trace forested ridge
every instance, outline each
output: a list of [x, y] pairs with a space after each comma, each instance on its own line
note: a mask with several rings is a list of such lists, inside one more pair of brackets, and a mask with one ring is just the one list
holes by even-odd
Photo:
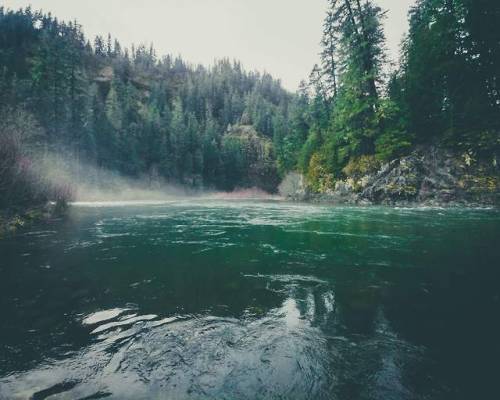
[[[32, 153], [54, 153], [134, 178], [156, 180], [202, 189], [230, 190], [243, 187], [259, 187], [271, 192], [276, 190], [280, 180], [292, 171], [302, 173], [309, 192], [323, 193], [333, 190], [338, 182], [360, 177], [423, 146], [436, 146], [462, 153], [469, 164], [479, 160], [498, 170], [497, 159], [500, 152], [500, 2], [493, 0], [419, 0], [409, 13], [410, 31], [402, 43], [399, 65], [389, 68], [383, 22], [386, 13], [372, 0], [329, 0], [323, 28], [321, 61], [295, 95], [288, 92], [268, 73], [247, 72], [237, 61], [221, 60], [209, 68], [190, 64], [178, 57], [159, 57], [152, 46], [141, 45], [126, 50], [111, 35], [88, 40], [77, 22], [60, 22], [54, 17], [28, 8], [16, 11], [0, 8], [0, 106], [3, 161], [1, 165], [2, 205], [50, 196], [46, 193], [15, 192], [27, 186], [24, 171]], [[487, 183], [496, 187], [497, 180]]]
[[401, 46], [401, 58], [398, 66], [392, 70], [388, 68], [383, 22], [385, 14], [376, 1], [344, 0], [329, 0], [329, 7], [323, 28], [321, 63], [315, 67], [310, 77], [309, 90], [299, 93], [304, 115], [300, 130], [292, 129], [280, 143], [280, 163], [287, 169], [297, 169], [306, 175], [307, 183], [312, 190], [322, 192], [333, 189], [337, 181], [362, 175], [378, 169], [382, 164], [408, 154], [417, 147], [435, 145], [462, 153], [469, 160], [487, 160], [496, 167], [500, 148], [500, 2], [493, 0], [419, 0], [409, 13], [410, 29]]
[[[237, 61], [221, 60], [209, 68], [187, 63], [180, 57], [158, 57], [153, 47], [142, 45], [125, 50], [111, 35], [106, 38], [96, 37], [92, 43], [84, 37], [81, 26], [74, 22], [59, 22], [57, 18], [27, 9], [16, 11], [0, 9], [0, 101], [3, 120], [12, 122], [3, 128], [2, 140], [21, 139], [40, 153], [49, 152], [131, 177], [157, 179], [196, 188], [230, 190], [239, 187], [258, 186], [271, 191], [276, 189], [278, 178], [271, 141], [286, 119], [294, 97], [282, 88], [280, 82], [266, 73], [246, 72]], [[9, 165], [14, 166], [15, 157], [11, 148]], [[22, 122], [31, 121], [29, 126]]]

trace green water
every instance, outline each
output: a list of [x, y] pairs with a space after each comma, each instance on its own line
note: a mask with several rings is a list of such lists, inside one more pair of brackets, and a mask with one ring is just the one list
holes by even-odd
[[0, 242], [0, 399], [337, 399], [497, 399], [500, 352], [500, 213], [495, 210], [354, 208], [289, 204], [278, 202], [239, 202], [201, 200], [150, 204], [82, 204], [73, 206], [69, 218], [33, 228]]

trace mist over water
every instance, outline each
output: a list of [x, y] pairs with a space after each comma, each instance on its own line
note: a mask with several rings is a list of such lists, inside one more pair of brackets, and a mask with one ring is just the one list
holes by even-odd
[[186, 188], [165, 183], [159, 176], [149, 176], [145, 175], [135, 178], [126, 177], [118, 173], [89, 164], [52, 154], [40, 157], [40, 172], [44, 179], [52, 184], [68, 188], [71, 195], [71, 200], [76, 202], [145, 201], [153, 201], [168, 200], [185, 197], [194, 193]]
[[257, 188], [236, 189], [231, 192], [223, 192], [210, 189], [204, 189], [171, 184], [166, 181], [156, 174], [144, 175], [134, 178], [124, 176], [117, 172], [73, 160], [53, 154], [47, 154], [37, 157], [37, 172], [40, 184], [60, 188], [69, 194], [71, 202], [79, 205], [96, 203], [96, 205], [107, 203], [117, 205], [134, 204], [155, 204], [176, 200], [202, 198], [224, 200], [252, 199], [269, 200], [280, 200], [279, 196], [271, 195]]

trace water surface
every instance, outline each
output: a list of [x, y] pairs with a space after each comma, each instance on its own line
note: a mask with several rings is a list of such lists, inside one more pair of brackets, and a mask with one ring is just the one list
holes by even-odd
[[33, 228], [0, 242], [0, 399], [347, 399], [449, 399], [496, 398], [500, 352], [500, 213], [496, 210], [352, 208], [267, 202], [193, 200], [164, 203], [84, 203], [73, 205], [69, 218]]

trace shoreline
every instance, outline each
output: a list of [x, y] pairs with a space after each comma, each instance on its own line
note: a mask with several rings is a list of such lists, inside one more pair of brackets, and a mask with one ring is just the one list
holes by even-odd
[[3, 210], [0, 214], [0, 240], [16, 234], [20, 230], [31, 226], [34, 224], [42, 222], [47, 222], [56, 217], [64, 215], [67, 208], [66, 204], [62, 207], [56, 203], [50, 202], [42, 205], [28, 207], [22, 210]]
[[408, 208], [451, 209], [455, 208], [476, 209], [496, 209], [500, 210], [500, 203], [457, 201], [446, 202], [432, 201], [413, 202], [409, 201], [389, 202], [372, 202], [368, 200], [348, 201], [344, 201], [337, 199], [333, 196], [330, 197], [326, 195], [318, 195], [303, 199], [291, 198], [286, 198], [283, 200], [299, 203], [323, 205], [328, 205], [352, 207], [376, 207], [399, 208]]
[[[311, 195], [303, 198], [280, 196], [271, 196], [267, 198], [219, 198], [213, 197], [208, 200], [219, 201], [243, 201], [260, 202], [264, 201], [283, 202], [307, 205], [330, 206], [360, 208], [383, 207], [393, 209], [440, 209], [445, 210], [460, 209], [492, 211], [500, 211], [500, 204], [496, 203], [460, 202], [435, 202], [431, 201], [415, 202], [400, 202], [386, 203], [382, 202], [376, 203], [365, 200], [353, 201], [341, 201], [333, 196], [323, 195]], [[73, 206], [104, 207], [114, 207], [119, 205], [144, 206], [164, 204], [175, 202], [175, 198], [164, 201], [112, 201], [70, 202], [61, 209], [56, 203], [50, 202], [44, 205], [29, 207], [22, 211], [5, 211], [0, 214], [0, 240], [16, 234], [19, 230], [29, 227], [33, 224], [47, 222], [56, 217], [65, 215]], [[189, 200], [207, 200], [203, 197], [198, 198], [194, 197]]]

